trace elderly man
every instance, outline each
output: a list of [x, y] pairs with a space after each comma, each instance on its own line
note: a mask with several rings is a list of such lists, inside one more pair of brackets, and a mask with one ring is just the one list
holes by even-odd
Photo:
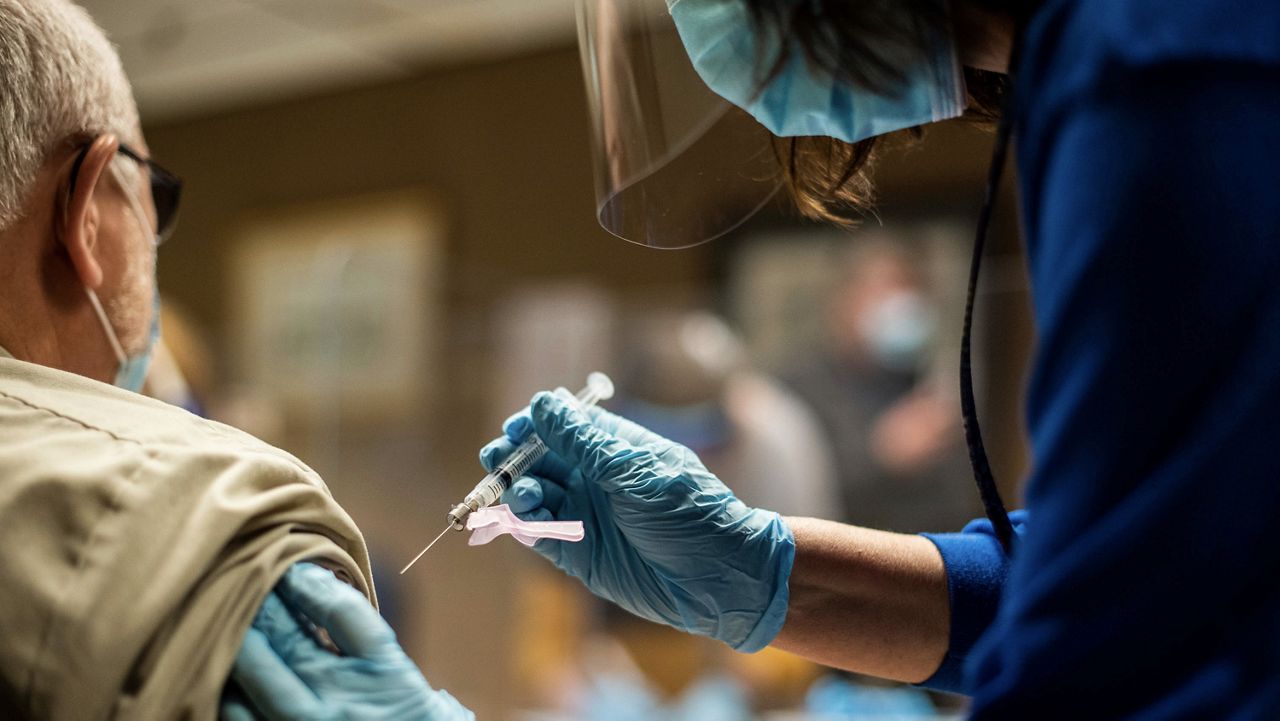
[[[156, 248], [172, 227], [181, 184], [149, 159], [132, 93], [113, 48], [85, 12], [66, 0], [0, 0], [0, 397], [0, 706], [0, 717], [41, 719], [192, 718], [304, 718], [460, 719], [470, 715], [450, 697], [429, 687], [370, 604], [373, 592], [364, 540], [317, 475], [296, 459], [253, 438], [138, 395], [157, 333]], [[311, 625], [329, 631], [322, 646]]]

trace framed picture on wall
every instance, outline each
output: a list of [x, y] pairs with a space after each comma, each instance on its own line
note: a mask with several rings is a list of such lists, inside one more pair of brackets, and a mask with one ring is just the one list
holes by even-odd
[[422, 193], [404, 192], [352, 198], [275, 210], [247, 219], [239, 228], [233, 254], [233, 316], [238, 347], [230, 350], [243, 383], [294, 411], [331, 413], [345, 419], [393, 420], [415, 412], [428, 399], [437, 364], [444, 229], [440, 213]]

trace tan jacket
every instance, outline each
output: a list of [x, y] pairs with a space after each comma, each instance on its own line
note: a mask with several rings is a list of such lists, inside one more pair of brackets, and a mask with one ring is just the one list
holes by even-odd
[[0, 351], [0, 718], [67, 719], [216, 719], [218, 698], [246, 627], [276, 579], [296, 560], [319, 559], [373, 599], [367, 550], [357, 527], [331, 496], [320, 478], [297, 459], [248, 435], [165, 404], [82, 377], [12, 359]]

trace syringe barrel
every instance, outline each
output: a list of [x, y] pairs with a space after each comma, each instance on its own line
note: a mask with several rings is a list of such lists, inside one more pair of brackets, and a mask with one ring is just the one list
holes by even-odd
[[[540, 459], [544, 456], [548, 449], [542, 439], [535, 434], [530, 434], [528, 438], [489, 475], [498, 479], [503, 485], [503, 491], [518, 478], [523, 475]], [[612, 397], [613, 387], [611, 380], [603, 373], [595, 372], [589, 376], [587, 385], [575, 396], [583, 407], [595, 406], [599, 401]], [[479, 486], [473, 493], [480, 491]]]
[[[466, 518], [472, 512], [496, 503], [504, 491], [508, 489], [515, 480], [529, 471], [534, 464], [545, 455], [548, 449], [545, 443], [536, 434], [532, 434], [490, 473], [456, 506], [448, 513], [449, 523], [461, 531]], [[575, 396], [581, 405], [589, 407], [612, 397], [614, 392], [612, 381], [603, 373], [596, 372], [589, 375], [587, 385]]]
[[523, 443], [503, 462], [494, 471], [494, 475], [501, 475], [508, 486], [517, 478], [523, 475], [541, 458], [545, 455], [548, 449], [542, 439], [536, 435], [531, 434], [527, 440]]
[[514, 480], [525, 474], [547, 451], [547, 446], [537, 435], [531, 435], [528, 440], [521, 444], [505, 461], [484, 477], [480, 483], [464, 498], [462, 503], [452, 509], [448, 515], [449, 522], [456, 530], [462, 530], [466, 518], [472, 512], [496, 503], [504, 491], [510, 487]]
[[496, 474], [490, 474], [478, 484], [464, 500], [465, 504], [473, 510], [477, 510], [496, 502], [501, 495], [510, 485], [510, 481], [505, 481]]

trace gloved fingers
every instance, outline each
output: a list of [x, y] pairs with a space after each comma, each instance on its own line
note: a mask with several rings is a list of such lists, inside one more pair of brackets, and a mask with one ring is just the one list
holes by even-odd
[[[481, 449], [480, 454], [481, 463], [487, 472], [492, 470], [515, 450], [519, 444], [505, 437], [501, 437], [492, 441]], [[549, 452], [530, 467], [530, 472], [561, 482], [572, 472], [572, 467], [556, 454]]]
[[504, 436], [514, 444], [518, 444], [524, 442], [532, 432], [533, 428], [529, 410], [527, 407], [507, 418], [502, 427]]
[[[547, 497], [554, 497], [557, 509], [563, 504], [565, 491], [555, 484], [532, 477], [520, 477], [500, 498], [500, 503], [506, 503], [514, 514], [522, 521], [544, 522], [557, 520], [552, 511], [542, 504]], [[540, 541], [534, 545], [535, 550], [544, 551], [546, 546]], [[544, 556], [549, 555], [543, 551]]]
[[507, 504], [513, 513], [519, 515], [542, 507], [544, 496], [541, 483], [532, 477], [525, 476], [516, 480], [500, 497], [499, 503]]
[[587, 414], [592, 424], [620, 438], [637, 447], [663, 447], [674, 445], [673, 441], [650, 430], [628, 419], [596, 406], [587, 409]]
[[522, 476], [502, 495], [499, 502], [507, 504], [513, 512], [519, 516], [541, 508], [547, 509], [553, 516], [559, 513], [565, 497], [565, 490], [556, 483], [533, 476]]
[[311, 563], [298, 563], [289, 568], [276, 586], [276, 592], [284, 602], [304, 615], [316, 625], [326, 630], [336, 646], [346, 655], [369, 659], [390, 654], [402, 655], [391, 628], [360, 592], [338, 579], [329, 571]]
[[483, 447], [480, 452], [480, 461], [486, 471], [491, 471], [512, 454], [520, 444], [512, 441], [504, 436], [495, 439]]
[[260, 718], [242, 691], [233, 679], [229, 679], [223, 692], [219, 707], [219, 721], [256, 721]]
[[[565, 542], [553, 539], [537, 539], [531, 549], [558, 567], [560, 567], [561, 549]], [[550, 511], [545, 508], [538, 508], [527, 513], [517, 514], [521, 520], [532, 522], [543, 522], [557, 520]]]
[[600, 471], [618, 461], [638, 460], [642, 452], [624, 440], [591, 423], [590, 419], [563, 395], [544, 392], [535, 396], [530, 410], [535, 430], [552, 451], [571, 463], [592, 471], [590, 476], [606, 482], [614, 479], [601, 476]]
[[220, 703], [219, 716], [220, 721], [257, 721], [257, 718], [245, 701], [230, 699], [225, 699]]
[[[502, 422], [502, 434], [513, 443], [524, 443], [535, 429], [530, 407], [517, 412]], [[599, 406], [587, 406], [586, 410], [594, 423], [609, 432], [617, 434], [618, 425], [631, 424], [638, 431], [636, 441], [647, 441], [639, 437], [642, 432], [658, 436], [625, 419], [621, 416], [615, 415]], [[562, 385], [553, 392], [565, 397], [573, 397], [573, 394]]]
[[274, 590], [264, 601], [251, 625], [265, 635], [275, 652], [288, 664], [292, 665], [295, 659], [312, 655], [321, 651], [321, 647], [312, 635], [309, 629], [304, 629], [292, 611], [288, 608]]
[[490, 472], [506, 457], [514, 450], [515, 446], [512, 442], [505, 437], [501, 437], [491, 441], [481, 448], [479, 455], [479, 459], [483, 468], [486, 472]]
[[317, 696], [288, 666], [272, 647], [266, 634], [252, 626], [246, 633], [240, 650], [233, 664], [231, 678], [263, 717], [272, 721], [300, 721], [326, 718], [328, 714]]
[[432, 721], [475, 721], [475, 714], [465, 707], [446, 691], [440, 690], [434, 692], [428, 703], [427, 716]]
[[537, 522], [543, 522], [556, 520], [551, 512], [545, 508], [539, 508], [527, 513], [519, 514], [519, 518], [524, 521]]
[[540, 483], [542, 494], [542, 499], [541, 506], [550, 512], [552, 516], [558, 518], [562, 510], [566, 496], [566, 492], [565, 488], [556, 482], [538, 477], [533, 477], [535, 481]]

